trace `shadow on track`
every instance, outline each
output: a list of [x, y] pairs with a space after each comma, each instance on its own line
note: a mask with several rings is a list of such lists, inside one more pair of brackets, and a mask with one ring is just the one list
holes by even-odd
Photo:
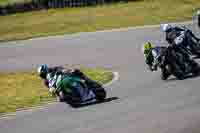
[[119, 99], [118, 97], [109, 97], [111, 98], [107, 98], [103, 101], [96, 101], [84, 104], [81, 104], [73, 106], [73, 108], [81, 108], [93, 105], [104, 103], [111, 102], [111, 101]]
[[175, 77], [170, 78], [167, 80], [165, 81], [170, 81], [168, 82], [173, 81], [183, 81], [189, 79], [196, 78], [200, 76], [200, 75], [195, 75], [189, 74], [191, 75], [186, 75], [184, 79], [183, 80], [179, 80]]

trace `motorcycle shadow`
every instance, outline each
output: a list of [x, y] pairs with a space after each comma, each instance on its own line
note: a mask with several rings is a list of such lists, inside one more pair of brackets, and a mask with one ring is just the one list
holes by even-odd
[[[189, 74], [188, 76], [187, 74], [183, 80], [195, 78], [199, 77], [200, 75], [195, 75]], [[182, 81], [180, 80], [175, 77], [172, 77], [167, 80], [168, 81]]]
[[198, 75], [191, 75], [193, 74], [185, 76], [185, 79], [189, 79], [196, 78], [200, 76], [200, 74]]
[[118, 97], [110, 97], [108, 98], [107, 98], [103, 101], [95, 101], [87, 103], [83, 104], [85, 103], [77, 105], [71, 107], [76, 108], [81, 108], [94, 105], [104, 103], [111, 102], [111, 101], [119, 99]]

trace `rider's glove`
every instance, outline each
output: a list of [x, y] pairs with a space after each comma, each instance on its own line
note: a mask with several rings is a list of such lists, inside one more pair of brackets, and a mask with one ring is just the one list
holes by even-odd
[[175, 44], [178, 45], [182, 43], [183, 41], [183, 37], [179, 36], [180, 37], [176, 37], [174, 41]]

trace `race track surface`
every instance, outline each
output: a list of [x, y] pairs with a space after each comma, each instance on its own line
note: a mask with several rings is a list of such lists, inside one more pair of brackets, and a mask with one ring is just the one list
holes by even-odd
[[119, 80], [107, 88], [109, 98], [116, 97], [119, 98], [108, 102], [93, 105], [75, 109], [63, 103], [58, 103], [46, 105], [40, 109], [36, 109], [26, 112], [17, 112], [16, 117], [0, 119], [0, 133], [200, 133], [200, 83], [199, 81], [200, 77], [187, 79], [183, 81], [177, 81], [172, 77], [167, 81], [160, 80], [160, 72], [148, 72], [144, 63], [143, 55], [141, 53], [141, 44], [146, 41], [150, 41], [156, 44], [163, 43], [163, 35], [160, 31], [159, 27], [154, 27], [150, 28], [140, 28], [136, 29], [111, 32], [83, 33], [79, 35], [72, 35], [57, 37], [4, 43], [0, 45], [0, 71], [8, 71], [30, 69], [36, 68], [38, 64], [46, 63], [52, 65], [75, 64], [79, 64], [90, 67], [100, 67], [119, 72], [120, 76]]

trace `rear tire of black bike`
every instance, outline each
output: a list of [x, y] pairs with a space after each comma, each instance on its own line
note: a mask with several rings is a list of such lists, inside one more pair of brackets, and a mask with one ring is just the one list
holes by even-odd
[[161, 68], [161, 79], [163, 80], [167, 80], [170, 75], [171, 75], [167, 68]]
[[184, 80], [185, 79], [185, 75], [184, 74], [180, 69], [180, 67], [176, 64], [172, 64], [174, 65], [170, 67], [172, 67], [171, 70], [171, 71], [175, 77], [179, 80]]
[[184, 80], [185, 78], [184, 74], [181, 73], [183, 72], [174, 72], [174, 76], [179, 80]]

